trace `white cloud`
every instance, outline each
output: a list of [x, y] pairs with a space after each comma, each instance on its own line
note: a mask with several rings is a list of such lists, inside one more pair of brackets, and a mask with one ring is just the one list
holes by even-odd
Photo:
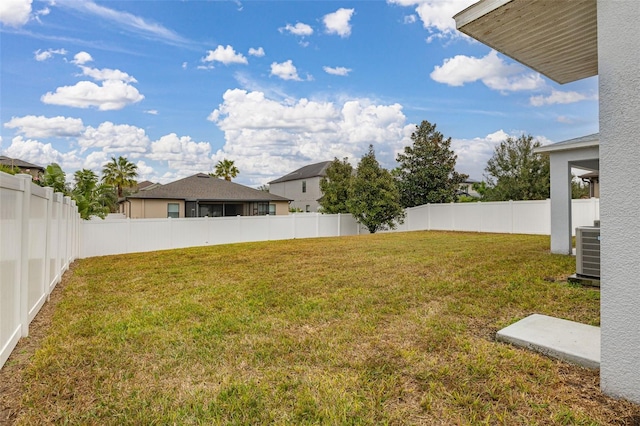
[[71, 118], [59, 116], [49, 118], [42, 116], [37, 116], [30, 115], [22, 117], [14, 117], [3, 126], [9, 128], [18, 128], [17, 132], [31, 138], [68, 137], [79, 136], [84, 129], [83, 121], [78, 118]]
[[416, 15], [413, 14], [405, 16], [403, 20], [404, 24], [411, 24], [415, 23], [417, 19]]
[[481, 58], [459, 55], [452, 58], [445, 59], [441, 66], [436, 66], [430, 76], [435, 81], [452, 86], [461, 86], [467, 83], [480, 81], [493, 90], [508, 91], [535, 90], [544, 86], [544, 81], [538, 73], [527, 72], [525, 68], [518, 64], [507, 64], [493, 51]]
[[73, 0], [69, 1], [60, 1], [56, 2], [57, 6], [71, 8], [83, 13], [93, 15], [115, 24], [126, 31], [147, 38], [151, 38], [172, 45], [188, 45], [189, 41], [175, 32], [163, 26], [127, 12], [123, 12], [103, 6], [97, 4], [90, 0], [78, 1]]
[[297, 68], [293, 65], [292, 60], [288, 60], [282, 63], [273, 62], [271, 65], [271, 71], [270, 75], [274, 75], [284, 80], [289, 80], [302, 81], [297, 72]]
[[261, 47], [260, 47], [256, 49], [254, 48], [250, 48], [248, 52], [249, 55], [257, 57], [261, 57], [265, 56], [265, 52], [263, 48]]
[[83, 72], [83, 75], [88, 76], [92, 78], [97, 81], [118, 80], [127, 83], [136, 83], [137, 81], [135, 78], [122, 71], [115, 69], [103, 68], [105, 69], [89, 68], [91, 67], [80, 66]]
[[588, 100], [598, 100], [598, 94], [587, 95], [573, 91], [564, 92], [566, 91], [552, 90], [551, 94], [547, 96], [542, 95], [536, 96], [532, 96], [530, 99], [530, 104], [534, 106], [540, 106], [558, 104], [568, 104]]
[[62, 153], [54, 148], [51, 143], [43, 143], [37, 140], [29, 139], [25, 139], [21, 136], [17, 136], [12, 139], [12, 143], [5, 151], [6, 155], [13, 158], [18, 158], [25, 161], [45, 167], [53, 162], [57, 163], [65, 170], [71, 167], [78, 167], [82, 164], [82, 160], [76, 154], [74, 150], [67, 153]]
[[154, 109], [150, 110], [145, 110], [144, 113], [152, 115], [157, 115], [160, 113], [156, 110], [152, 110]]
[[145, 98], [136, 88], [122, 81], [114, 80], [106, 80], [99, 86], [92, 82], [86, 81], [81, 81], [72, 86], [68, 86], [58, 87], [54, 93], [49, 92], [41, 97], [41, 101], [47, 104], [51, 104], [82, 108], [95, 107], [102, 111], [113, 110], [119, 110], [130, 104], [139, 102]]
[[77, 65], [83, 65], [87, 63], [87, 62], [91, 62], [94, 60], [93, 59], [90, 54], [84, 51], [82, 51], [74, 55], [74, 59], [70, 62]]
[[[518, 138], [524, 133], [520, 131], [512, 131], [508, 133], [501, 129], [483, 137], [478, 137], [471, 139], [452, 139], [451, 147], [457, 155], [456, 170], [469, 175], [471, 179], [482, 180], [484, 175], [488, 160], [493, 156], [495, 149], [498, 145], [509, 137]], [[534, 136], [534, 140], [539, 140], [543, 145], [553, 142], [543, 136]]]
[[236, 53], [232, 46], [228, 45], [225, 47], [219, 44], [215, 50], [209, 50], [206, 57], [202, 58], [202, 62], [220, 62], [226, 65], [233, 64], [233, 63], [246, 64], [248, 63], [247, 59], [241, 53]]
[[392, 3], [407, 7], [415, 7], [415, 11], [423, 22], [423, 27], [432, 35], [427, 39], [428, 43], [437, 38], [440, 39], [445, 38], [466, 37], [456, 30], [455, 23], [453, 16], [478, 0], [387, 0]]
[[307, 24], [301, 23], [299, 22], [294, 25], [288, 24], [284, 27], [278, 28], [281, 33], [286, 31], [293, 35], [302, 36], [309, 36], [313, 34], [313, 28]]
[[101, 83], [100, 85], [87, 81], [81, 81], [72, 86], [58, 87], [55, 92], [48, 92], [40, 98], [43, 103], [59, 105], [82, 108], [95, 107], [102, 111], [111, 110], [119, 110], [130, 104], [139, 102], [145, 98], [138, 90], [128, 83], [137, 83], [136, 79], [125, 72], [115, 69], [104, 68], [100, 69], [84, 66], [85, 63], [94, 61], [89, 53], [83, 51], [76, 54], [71, 62], [79, 67], [82, 71], [82, 75], [88, 76]]
[[187, 69], [188, 65], [187, 62], [183, 62], [181, 66], [183, 70], [184, 69]]
[[39, 48], [34, 54], [34, 58], [38, 61], [44, 61], [51, 58], [54, 54], [61, 55], [66, 55], [68, 52], [64, 49], [48, 49], [42, 52]]
[[408, 142], [413, 126], [406, 124], [406, 118], [399, 104], [379, 105], [367, 99], [355, 99], [338, 103], [304, 99], [279, 101], [267, 98], [264, 93], [235, 89], [225, 91], [222, 104], [208, 116], [225, 134], [226, 145], [212, 156], [214, 163], [224, 158], [234, 159], [245, 180], [255, 185], [265, 183], [309, 163], [347, 157], [355, 164], [366, 151], [369, 144], [374, 144], [377, 158], [387, 167], [394, 167], [395, 156]]
[[29, 20], [32, 8], [31, 5], [33, 0], [2, 0], [0, 3], [0, 22], [5, 25], [13, 27], [19, 27], [27, 23]]
[[111, 122], [107, 121], [102, 123], [96, 128], [90, 126], [86, 128], [85, 132], [78, 138], [78, 143], [81, 148], [81, 153], [93, 148], [99, 148], [107, 154], [122, 153], [133, 153], [132, 157], [136, 157], [136, 154], [145, 153], [148, 149], [150, 145], [150, 141], [144, 129], [129, 125], [117, 125]]
[[325, 31], [329, 34], [336, 34], [343, 38], [348, 37], [351, 33], [351, 26], [350, 21], [355, 9], [340, 8], [335, 12], [328, 14], [323, 17], [323, 22], [325, 26]]
[[145, 161], [141, 160], [140, 160], [136, 163], [138, 175], [137, 181], [140, 182], [146, 180], [150, 180], [154, 179], [154, 170], [152, 166], [147, 165]]
[[167, 161], [170, 168], [178, 170], [186, 175], [199, 172], [206, 172], [210, 170], [213, 163], [210, 157], [211, 149], [211, 145], [206, 142], [195, 142], [188, 136], [178, 137], [175, 133], [171, 133], [162, 137], [151, 144], [151, 151], [145, 157], [154, 160]]
[[323, 69], [326, 73], [334, 75], [343, 76], [347, 76], [352, 70], [348, 68], [342, 67], [332, 67], [324, 66]]

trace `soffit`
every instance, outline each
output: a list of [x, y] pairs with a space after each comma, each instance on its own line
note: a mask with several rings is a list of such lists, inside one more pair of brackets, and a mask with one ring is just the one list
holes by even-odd
[[598, 74], [597, 53], [597, 19], [596, 0], [482, 0], [459, 13], [454, 17], [458, 30], [537, 71], [555, 81], [562, 84], [593, 76]]

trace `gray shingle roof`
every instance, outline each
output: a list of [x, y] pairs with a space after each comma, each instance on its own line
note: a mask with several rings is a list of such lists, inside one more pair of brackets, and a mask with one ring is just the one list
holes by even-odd
[[333, 162], [331, 161], [327, 161], [318, 163], [305, 166], [290, 173], [273, 181], [269, 182], [269, 184], [279, 183], [296, 180], [312, 178], [313, 177], [321, 177], [326, 176], [326, 170], [328, 166]]
[[595, 146], [599, 146], [599, 133], [593, 134], [568, 140], [542, 146], [535, 149], [534, 152], [539, 153], [544, 153], [556, 151], [570, 150]]
[[21, 168], [45, 170], [45, 168], [19, 159], [13, 159], [9, 157], [4, 156], [0, 156], [0, 164], [8, 166], [13, 166]]
[[207, 175], [208, 174], [201, 173], [167, 184], [133, 194], [127, 197], [131, 199], [172, 199], [195, 200], [218, 201], [235, 201], [248, 202], [271, 201], [290, 201], [289, 199], [263, 191], [258, 190], [242, 185]]

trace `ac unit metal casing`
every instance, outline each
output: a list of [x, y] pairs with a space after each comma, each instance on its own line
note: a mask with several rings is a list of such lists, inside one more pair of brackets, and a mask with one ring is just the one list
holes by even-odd
[[589, 227], [585, 226], [576, 228], [576, 274], [580, 276], [590, 277], [600, 279], [600, 227]]

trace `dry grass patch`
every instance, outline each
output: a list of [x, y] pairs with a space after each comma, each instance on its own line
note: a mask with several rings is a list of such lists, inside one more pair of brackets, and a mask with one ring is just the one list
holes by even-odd
[[430, 232], [412, 232], [351, 237], [241, 244], [78, 260], [46, 337], [23, 371], [17, 423], [128, 424], [631, 424], [640, 417], [640, 407], [601, 396], [596, 373], [493, 341], [496, 330], [534, 312], [599, 325], [599, 291], [566, 284], [565, 277], [574, 271], [573, 258], [548, 254], [548, 237]]

